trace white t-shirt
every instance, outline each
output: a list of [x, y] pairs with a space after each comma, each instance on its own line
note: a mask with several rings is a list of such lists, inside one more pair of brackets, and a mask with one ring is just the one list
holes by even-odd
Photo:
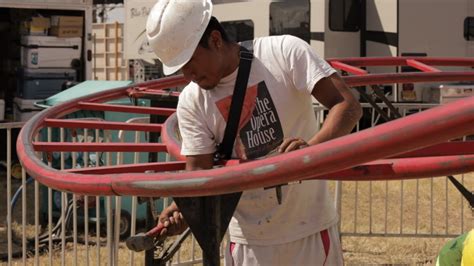
[[[252, 160], [271, 155], [282, 142], [284, 138], [298, 137], [308, 140], [317, 132], [317, 123], [313, 109], [311, 92], [315, 84], [323, 77], [327, 77], [336, 72], [326, 62], [318, 57], [307, 43], [293, 36], [286, 35], [258, 38], [253, 41], [253, 50], [254, 56], [239, 127], [239, 132], [234, 146], [233, 157]], [[278, 204], [275, 189], [255, 189], [243, 193], [229, 227], [231, 242], [255, 245], [274, 245], [294, 241], [325, 229], [337, 222], [337, 214], [325, 181], [313, 180], [282, 187], [282, 204]], [[213, 90], [204, 90], [194, 83], [190, 83], [180, 95], [177, 112], [182, 142], [181, 154], [186, 155], [208, 154], [216, 152], [216, 143], [222, 142], [237, 73], [236, 69], [232, 74], [223, 78]]]

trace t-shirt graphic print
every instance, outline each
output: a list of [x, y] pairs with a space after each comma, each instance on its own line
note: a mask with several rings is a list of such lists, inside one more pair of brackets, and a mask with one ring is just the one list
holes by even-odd
[[[264, 80], [256, 85], [247, 88], [241, 115], [238, 135], [235, 147], [237, 156], [242, 159], [246, 160], [250, 160], [265, 156], [277, 149], [283, 141], [283, 131], [278, 114], [267, 87]], [[217, 107], [226, 121], [228, 121], [228, 117], [232, 96], [230, 96], [216, 102]]]

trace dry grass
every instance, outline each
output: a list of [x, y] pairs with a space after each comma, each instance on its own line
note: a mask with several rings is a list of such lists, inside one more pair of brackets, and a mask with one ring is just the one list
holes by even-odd
[[[440, 249], [450, 239], [431, 237], [413, 237], [414, 234], [437, 235], [443, 235], [447, 234], [458, 235], [473, 228], [473, 214], [466, 201], [454, 187], [445, 177], [441, 178], [382, 182], [345, 182], [342, 188], [344, 197], [342, 203], [341, 232], [362, 235], [360, 236], [345, 236], [341, 239], [346, 263], [353, 265], [382, 264], [427, 265], [433, 265]], [[455, 176], [459, 181], [463, 178], [465, 186], [469, 189], [474, 188], [474, 172], [463, 176]], [[365, 237], [368, 233], [393, 235], [389, 237]], [[402, 234], [406, 237], [395, 237]], [[357, 203], [357, 214], [355, 209]]]
[[[77, 259], [77, 265], [86, 265], [88, 261], [90, 265], [97, 265], [96, 261], [100, 261], [103, 264], [107, 265], [109, 256], [108, 255], [108, 250], [106, 246], [100, 246], [100, 259], [98, 259], [98, 250], [96, 245], [90, 245], [88, 250], [86, 250], [86, 246], [78, 244], [77, 249], [77, 257], [74, 256], [73, 243], [67, 243], [65, 250], [65, 265], [74, 265], [76, 257]], [[119, 244], [118, 262], [117, 265], [129, 265], [133, 259], [134, 265], [140, 266], [145, 264], [144, 262], [145, 252], [133, 253], [133, 258], [131, 253], [127, 248], [123, 242]], [[174, 261], [187, 261], [200, 258], [202, 256], [201, 251], [196, 243], [194, 248], [192, 239], [188, 238], [183, 244], [179, 254], [174, 257]], [[59, 248], [53, 252], [52, 257], [53, 265], [61, 265], [61, 249]], [[39, 256], [39, 265], [49, 265], [49, 254], [46, 253]], [[23, 261], [22, 258], [17, 258], [13, 260], [12, 265], [23, 265]], [[32, 256], [26, 259], [26, 265], [34, 265], [35, 261], [34, 257]], [[7, 265], [7, 262], [0, 262], [0, 265]], [[171, 244], [172, 240], [171, 238], [167, 244]], [[192, 252], [194, 250], [194, 258]]]
[[[119, 260], [117, 265], [128, 265], [130, 261], [130, 253], [122, 242], [119, 249]], [[82, 245], [77, 245], [77, 265], [87, 265], [86, 247]], [[73, 243], [67, 243], [65, 251], [67, 255], [65, 257], [65, 265], [74, 265], [74, 260]], [[89, 265], [97, 265], [97, 250], [96, 246], [89, 246]], [[104, 247], [100, 247], [100, 260], [101, 264], [107, 264], [108, 258], [107, 249]], [[60, 249], [52, 253], [53, 265], [61, 265], [61, 251]], [[135, 263], [135, 265], [144, 265], [144, 253], [135, 253], [133, 260]], [[39, 257], [39, 265], [49, 265], [49, 254], [44, 254]], [[21, 258], [13, 260], [12, 265], [23, 265], [23, 262]], [[26, 265], [34, 265], [36, 259], [32, 258], [27, 258]], [[5, 263], [0, 263], [0, 265], [8, 265]]]
[[[433, 265], [440, 249], [448, 239], [430, 237], [422, 238], [410, 236], [415, 233], [430, 234], [457, 234], [472, 229], [473, 225], [472, 213], [465, 201], [451, 184], [446, 182], [446, 178], [416, 180], [380, 182], [344, 182], [342, 189], [343, 195], [341, 225], [341, 233], [360, 234], [360, 236], [343, 236], [342, 243], [346, 265]], [[179, 257], [175, 256], [175, 260], [185, 261], [200, 258], [201, 254], [197, 244], [193, 250], [192, 242], [189, 238], [183, 245]], [[128, 265], [131, 259], [131, 254], [121, 242], [119, 252], [119, 260], [118, 265]], [[77, 254], [78, 265], [86, 265], [86, 248], [79, 244]], [[73, 265], [73, 248], [72, 243], [68, 243], [66, 249], [66, 265]], [[97, 260], [97, 248], [92, 245], [89, 249], [89, 259], [90, 265], [94, 265]], [[464, 176], [464, 182], [467, 188], [474, 188], [474, 172]], [[369, 232], [390, 235], [409, 234], [404, 237], [366, 237]], [[135, 253], [133, 260], [136, 265], [144, 265], [144, 253]], [[102, 264], [107, 263], [108, 256], [106, 247], [100, 247], [100, 260]], [[61, 265], [61, 249], [53, 252], [53, 265]], [[40, 265], [49, 265], [49, 254], [43, 254], [40, 258]], [[13, 265], [22, 265], [22, 258], [14, 260]], [[34, 258], [27, 258], [27, 265], [33, 265]], [[29, 227], [26, 235], [32, 236], [33, 228]], [[21, 229], [16, 225], [16, 231]], [[418, 201], [415, 199], [418, 193]], [[460, 180], [461, 176], [455, 177]], [[446, 205], [446, 196], [448, 200]]]
[[439, 250], [448, 239], [424, 239], [402, 238], [367, 237], [344, 237], [342, 241], [345, 262], [352, 265], [382, 264], [387, 265], [434, 265]]
[[[373, 182], [357, 182], [345, 182], [343, 186], [342, 217], [341, 232], [351, 232], [355, 231], [363, 233], [367, 232], [378, 233], [399, 233], [397, 232], [424, 234], [456, 234], [472, 226], [472, 213], [466, 201], [447, 179], [443, 178], [412, 180], [405, 181]], [[474, 174], [464, 176], [464, 182], [467, 188], [474, 188]], [[356, 200], [355, 190], [358, 191]], [[431, 182], [433, 187], [431, 191]], [[418, 201], [416, 196], [418, 193]]]

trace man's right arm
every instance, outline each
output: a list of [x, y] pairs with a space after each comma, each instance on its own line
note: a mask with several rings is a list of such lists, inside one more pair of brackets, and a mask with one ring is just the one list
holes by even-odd
[[[182, 214], [177, 206], [175, 202], [174, 202], [162, 211], [159, 218], [159, 222], [163, 224], [165, 228], [161, 231], [160, 236], [169, 236], [181, 234], [188, 226], [184, 219]], [[201, 155], [186, 156], [186, 170], [189, 171], [211, 169], [214, 163], [213, 158], [214, 154], [205, 154]]]

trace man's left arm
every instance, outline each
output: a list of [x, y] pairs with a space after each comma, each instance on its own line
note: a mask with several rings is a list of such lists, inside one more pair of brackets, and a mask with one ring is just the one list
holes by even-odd
[[330, 110], [320, 130], [307, 142], [300, 138], [291, 138], [285, 139], [278, 149], [280, 153], [288, 152], [294, 150], [310, 145], [314, 145], [342, 136], [349, 134], [362, 116], [362, 109], [360, 104], [340, 76], [336, 72], [328, 77], [323, 78], [317, 82], [312, 91], [312, 95], [323, 105]]
[[362, 116], [362, 109], [360, 104], [340, 76], [336, 72], [328, 77], [322, 79], [317, 82], [312, 91], [312, 95], [324, 106], [329, 109], [329, 112], [320, 131], [315, 134], [308, 142], [309, 145], [314, 145], [320, 143], [342, 136], [349, 134]]

